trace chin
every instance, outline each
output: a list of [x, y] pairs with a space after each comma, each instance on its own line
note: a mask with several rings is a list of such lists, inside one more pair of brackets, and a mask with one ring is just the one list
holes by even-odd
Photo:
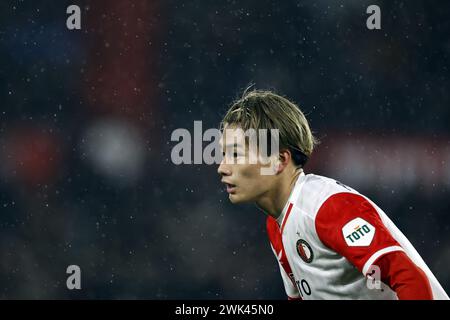
[[242, 197], [237, 196], [239, 195], [233, 194], [229, 194], [229, 199], [231, 203], [236, 204], [242, 203], [246, 202], [244, 198], [243, 200]]

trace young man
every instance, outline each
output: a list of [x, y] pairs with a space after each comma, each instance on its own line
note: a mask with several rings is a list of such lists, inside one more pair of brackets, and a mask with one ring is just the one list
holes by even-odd
[[[447, 295], [435, 277], [409, 241], [380, 208], [370, 200], [353, 189], [332, 179], [312, 174], [305, 175], [302, 169], [313, 150], [316, 142], [305, 117], [295, 104], [284, 98], [271, 92], [261, 91], [245, 92], [243, 97], [232, 105], [223, 119], [222, 128], [228, 134], [223, 134], [220, 142], [225, 154], [218, 170], [232, 203], [253, 202], [267, 214], [267, 231], [274, 254], [278, 261], [286, 293], [289, 299], [448, 299]], [[271, 162], [267, 165], [248, 162], [256, 150], [249, 147], [249, 136], [242, 133], [251, 129], [278, 129], [279, 149], [271, 151], [265, 159]], [[261, 169], [270, 166], [274, 174], [261, 174]], [[236, 133], [233, 139], [228, 135], [229, 131]], [[257, 159], [264, 159], [259, 151]]]

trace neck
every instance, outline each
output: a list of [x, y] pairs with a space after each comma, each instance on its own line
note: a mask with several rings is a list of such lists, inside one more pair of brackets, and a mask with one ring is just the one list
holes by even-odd
[[286, 204], [298, 178], [302, 171], [302, 169], [295, 168], [290, 172], [285, 172], [285, 176], [280, 178], [279, 183], [273, 188], [261, 197], [256, 203], [259, 208], [268, 214], [276, 219], [279, 217]]

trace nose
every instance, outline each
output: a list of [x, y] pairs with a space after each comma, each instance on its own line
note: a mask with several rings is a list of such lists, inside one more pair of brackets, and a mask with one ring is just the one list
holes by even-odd
[[219, 175], [223, 176], [227, 176], [231, 175], [231, 170], [227, 164], [225, 164], [225, 160], [223, 158], [219, 166], [217, 171]]

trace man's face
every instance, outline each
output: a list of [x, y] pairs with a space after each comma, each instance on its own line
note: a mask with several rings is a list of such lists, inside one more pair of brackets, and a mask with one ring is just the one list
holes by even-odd
[[218, 172], [222, 177], [221, 181], [225, 184], [231, 203], [255, 202], [269, 190], [272, 188], [275, 180], [274, 175], [265, 175], [261, 174], [261, 168], [266, 168], [270, 165], [262, 165], [260, 156], [258, 156], [256, 148], [250, 148], [246, 142], [245, 137], [242, 130], [232, 127], [225, 126], [223, 135], [220, 141], [220, 145], [223, 151], [223, 158], [221, 163], [218, 168]]

